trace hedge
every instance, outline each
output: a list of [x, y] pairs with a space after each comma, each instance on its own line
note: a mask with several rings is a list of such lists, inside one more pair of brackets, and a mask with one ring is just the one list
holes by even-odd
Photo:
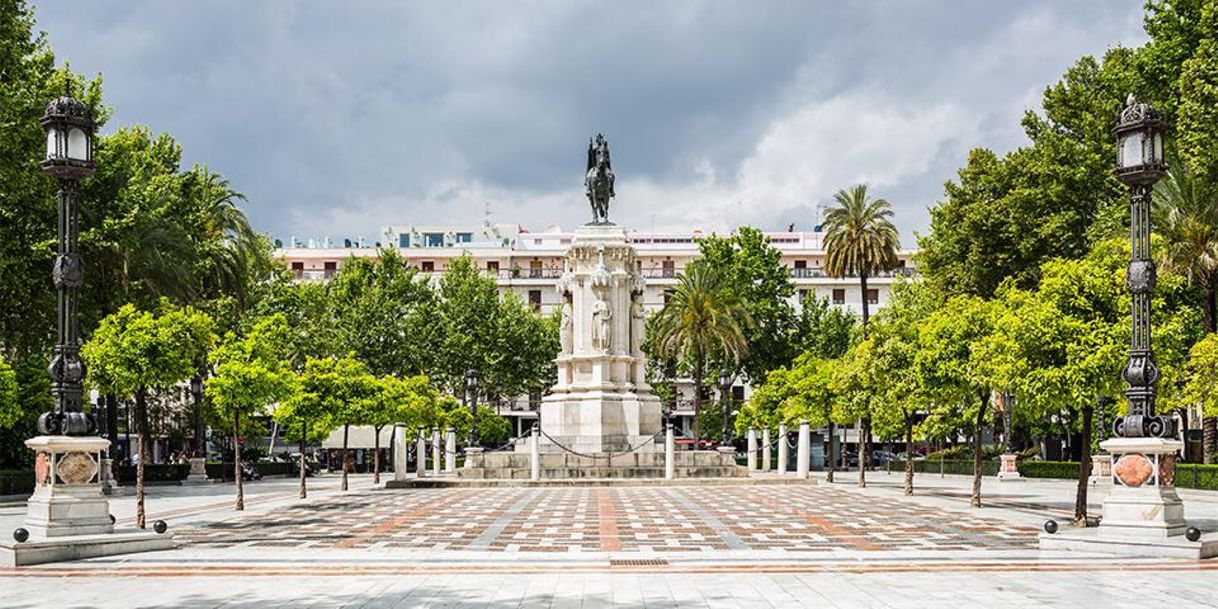
[[[145, 469], [145, 483], [177, 483], [185, 479], [189, 473], [190, 466], [186, 464], [146, 464]], [[129, 485], [135, 483], [137, 468], [133, 465], [115, 465], [114, 470], [116, 479], [120, 484]]]
[[1033, 478], [1078, 479], [1079, 462], [1066, 461], [1021, 460], [1018, 464], [1018, 471], [1022, 477]]
[[[265, 477], [272, 477], [276, 476], [289, 477], [298, 475], [297, 462], [266, 462], [252, 464], [255, 470]], [[234, 464], [230, 462], [221, 463], [215, 462], [206, 463], [207, 475], [209, 479], [220, 480], [233, 480], [234, 470]]]
[[[927, 459], [914, 461], [914, 469], [916, 473], [933, 474], [939, 473], [963, 475], [972, 475], [974, 464], [972, 460], [934, 460]], [[993, 476], [997, 474], [999, 467], [998, 462], [982, 460], [981, 467], [983, 476]], [[888, 464], [887, 470], [893, 472], [903, 472], [906, 466], [904, 461], [893, 461]]]
[[[1185, 463], [1177, 463], [1174, 483], [1176, 487], [1206, 490], [1218, 490], [1218, 465], [1212, 465]], [[1077, 479], [1079, 462], [1055, 462], [1027, 460], [1019, 463], [1019, 470], [1022, 476], [1032, 478]]]
[[11, 495], [28, 495], [32, 493], [34, 489], [34, 474], [32, 470], [0, 470], [0, 496]]

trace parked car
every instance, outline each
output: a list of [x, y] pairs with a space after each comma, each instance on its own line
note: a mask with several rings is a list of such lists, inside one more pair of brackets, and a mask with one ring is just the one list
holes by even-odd
[[898, 455], [886, 450], [874, 450], [872, 453], [872, 459], [871, 464], [877, 466], [883, 466], [896, 459]]

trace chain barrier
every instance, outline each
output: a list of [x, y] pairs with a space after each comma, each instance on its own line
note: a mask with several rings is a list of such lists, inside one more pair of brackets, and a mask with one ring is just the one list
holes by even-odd
[[544, 431], [539, 429], [542, 435], [552, 443], [562, 450], [571, 454], [585, 458], [610, 460], [616, 457], [624, 456], [637, 451], [656, 440], [665, 431], [661, 430], [639, 444], [624, 451], [616, 453], [602, 454], [592, 454], [579, 452], [564, 445]]

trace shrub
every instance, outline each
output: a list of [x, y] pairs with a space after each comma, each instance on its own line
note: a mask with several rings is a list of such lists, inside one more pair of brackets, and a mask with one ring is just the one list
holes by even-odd
[[[973, 475], [973, 461], [959, 459], [945, 460], [929, 459], [914, 461], [914, 468], [916, 473], [936, 474], [941, 472], [945, 474], [968, 475]], [[996, 476], [1000, 465], [995, 461], [981, 461], [982, 476]], [[904, 471], [905, 462], [893, 460], [887, 470], [894, 472]]]
[[1022, 477], [1032, 478], [1078, 479], [1079, 462], [1044, 461], [1027, 459], [1019, 462], [1017, 467]]
[[[190, 466], [186, 464], [146, 464], [145, 469], [145, 482], [150, 484], [161, 483], [176, 483], [185, 479], [189, 473]], [[114, 465], [115, 479], [121, 484], [127, 485], [134, 484], [136, 477], [136, 466], [130, 465]]]
[[15, 470], [0, 470], [0, 496], [9, 495], [24, 495], [31, 494], [34, 489], [34, 476], [33, 471]]

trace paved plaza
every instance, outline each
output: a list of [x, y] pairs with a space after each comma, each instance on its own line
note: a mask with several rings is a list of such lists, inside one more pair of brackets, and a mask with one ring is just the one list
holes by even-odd
[[[867, 489], [857, 489], [850, 474], [836, 484], [740, 484], [715, 486], [375, 489], [365, 476], [354, 477], [350, 493], [338, 493], [336, 477], [312, 479], [309, 500], [296, 500], [293, 480], [275, 479], [249, 485], [246, 513], [231, 512], [231, 485], [152, 488], [149, 517], [166, 519], [182, 546], [175, 550], [0, 571], [0, 607], [41, 607], [53, 599], [62, 607], [336, 607], [580, 607], [618, 606], [675, 607], [1046, 607], [1050, 606], [1161, 607], [1218, 606], [1218, 561], [1136, 560], [1036, 550], [1036, 536], [1045, 518], [1068, 518], [1074, 487], [1065, 481], [986, 482], [986, 508], [968, 508], [967, 477], [921, 475], [916, 496], [900, 495], [900, 475], [878, 472]], [[1218, 528], [1218, 494], [1184, 490], [1191, 520], [1208, 529]], [[129, 525], [134, 513], [130, 496], [112, 502], [120, 526]], [[21, 520], [22, 505], [0, 506], [0, 525], [8, 529]], [[1126, 595], [1131, 576], [1139, 581], [1139, 597]], [[1091, 497], [1097, 508], [1103, 491]]]

